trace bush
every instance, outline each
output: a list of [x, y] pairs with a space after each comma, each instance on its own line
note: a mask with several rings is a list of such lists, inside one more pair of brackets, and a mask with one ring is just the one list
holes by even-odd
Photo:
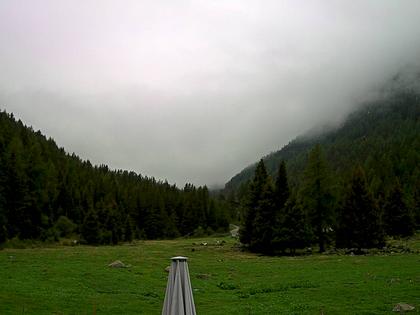
[[52, 227], [46, 230], [42, 230], [41, 233], [40, 237], [41, 241], [46, 242], [57, 242], [59, 239], [59, 233], [56, 229], [55, 227]]
[[69, 236], [76, 230], [77, 226], [77, 225], [70, 220], [70, 219], [65, 216], [60, 216], [54, 226], [57, 231], [61, 237], [65, 237]]

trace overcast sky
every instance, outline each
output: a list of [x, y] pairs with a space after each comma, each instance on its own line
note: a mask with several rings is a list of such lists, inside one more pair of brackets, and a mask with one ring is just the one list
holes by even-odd
[[210, 185], [223, 184], [244, 167], [270, 152], [280, 148], [299, 134], [319, 124], [340, 119], [365, 95], [403, 67], [420, 61], [420, 0], [301, 1], [195, 0], [108, 1], [104, 0], [39, 1], [0, 0], [0, 108], [12, 112], [26, 123], [55, 139], [58, 145], [96, 164], [105, 163], [111, 167], [131, 170], [182, 186], [187, 182]]

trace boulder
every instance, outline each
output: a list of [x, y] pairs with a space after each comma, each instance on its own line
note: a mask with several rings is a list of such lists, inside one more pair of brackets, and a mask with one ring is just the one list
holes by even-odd
[[123, 261], [117, 260], [108, 265], [108, 267], [115, 268], [125, 268], [129, 267], [122, 262]]
[[401, 312], [412, 311], [416, 308], [415, 307], [405, 303], [397, 303], [393, 309], [394, 312]]

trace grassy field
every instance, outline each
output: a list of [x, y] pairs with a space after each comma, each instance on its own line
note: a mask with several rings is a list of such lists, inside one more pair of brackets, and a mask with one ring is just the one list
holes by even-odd
[[[140, 242], [130, 245], [96, 247], [82, 246], [59, 246], [48, 248], [20, 249], [4, 249], [0, 251], [0, 314], [160, 314], [163, 302], [167, 278], [165, 267], [169, 265], [171, 256], [184, 255], [189, 257], [189, 266], [195, 301], [198, 314], [389, 314], [396, 303], [403, 302], [416, 306], [414, 313], [419, 313], [420, 303], [420, 254], [394, 254], [371, 256], [314, 255], [295, 257], [264, 257], [239, 251], [233, 246], [235, 241], [229, 238], [203, 238], [185, 240]], [[108, 264], [118, 259], [131, 266], [124, 269], [109, 269]], [[420, 238], [418, 237], [409, 243], [412, 248], [419, 250]], [[223, 240], [227, 243], [223, 246], [215, 246], [217, 240]], [[202, 242], [208, 242], [207, 246], [198, 245]]]

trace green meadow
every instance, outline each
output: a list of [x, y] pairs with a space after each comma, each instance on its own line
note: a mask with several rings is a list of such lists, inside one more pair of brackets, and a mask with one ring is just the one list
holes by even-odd
[[[170, 263], [170, 256], [187, 255], [197, 314], [391, 314], [393, 306], [401, 301], [417, 307], [412, 313], [420, 313], [420, 237], [416, 236], [406, 244], [417, 253], [393, 253], [361, 256], [316, 254], [293, 257], [266, 257], [240, 251], [232, 238], [209, 238], [135, 242], [127, 245], [94, 247], [88, 246], [58, 246], [23, 249], [4, 249], [0, 251], [0, 314], [160, 314], [164, 298], [167, 276], [165, 269]], [[107, 266], [115, 260], [120, 260], [130, 266], [116, 270]]]

